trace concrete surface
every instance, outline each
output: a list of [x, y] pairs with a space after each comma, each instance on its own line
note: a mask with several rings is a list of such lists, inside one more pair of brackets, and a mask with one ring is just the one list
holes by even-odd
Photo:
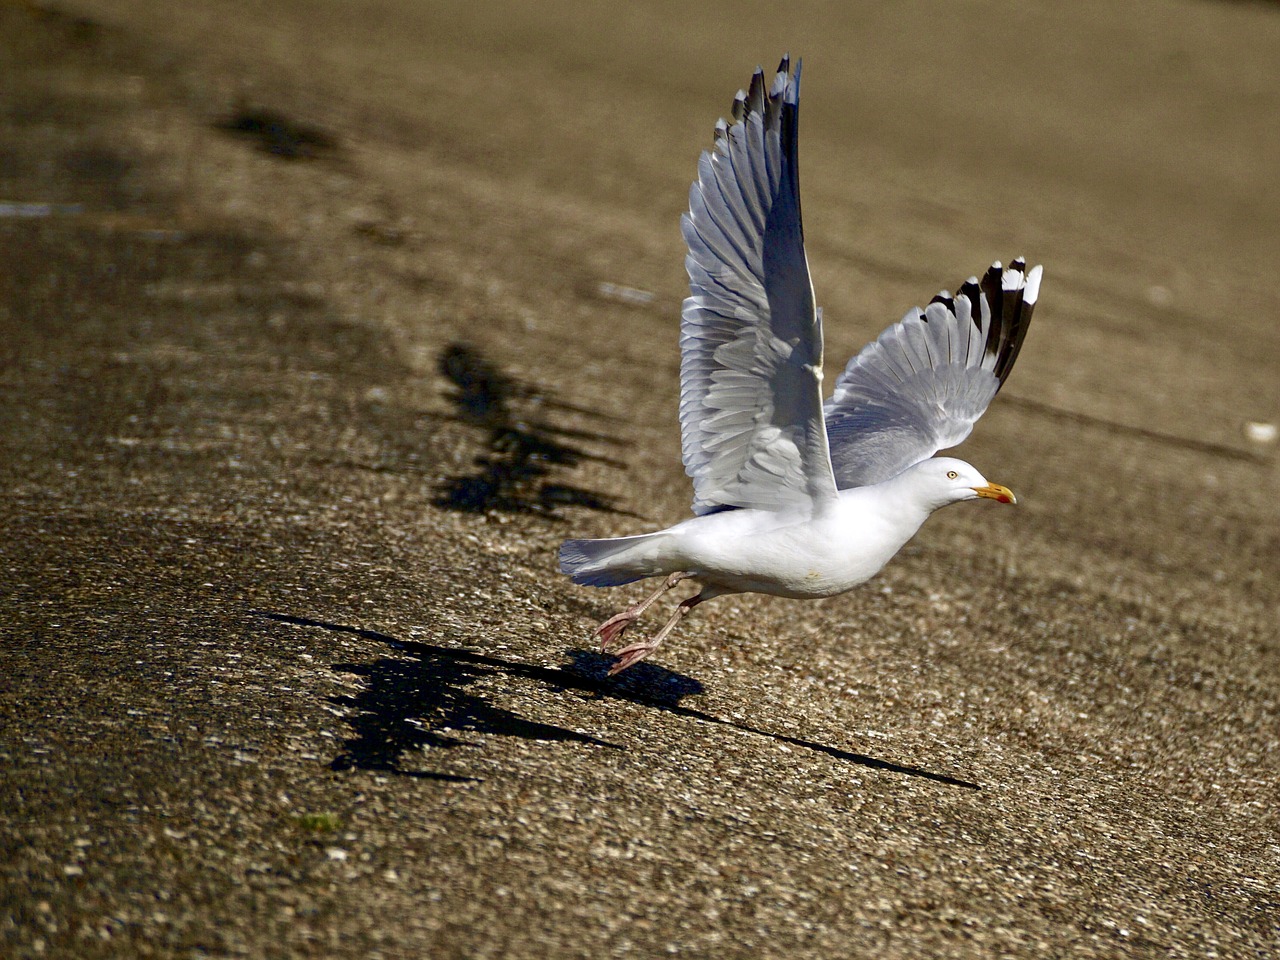
[[[1280, 347], [1273, 286], [1280, 233], [1280, 9], [1269, 3], [767, 5], [343, 2], [9, 2], [0, 5], [0, 893], [0, 953], [14, 957], [1272, 957], [1280, 940], [1278, 832], [1280, 487], [1274, 445], [1248, 440], [1246, 423], [1280, 421]], [[660, 656], [613, 682], [587, 641], [592, 625], [640, 592], [575, 589], [554, 572], [559, 539], [640, 530], [683, 517], [690, 493], [678, 461], [676, 325], [684, 281], [677, 223], [698, 153], [752, 67], [787, 52], [806, 57], [801, 159], [810, 254], [828, 325], [829, 371], [908, 307], [993, 260], [1021, 253], [1047, 266], [1042, 302], [1016, 372], [962, 453], [1020, 496], [1020, 507], [945, 510], [871, 586], [821, 604], [726, 598], [701, 608]]]

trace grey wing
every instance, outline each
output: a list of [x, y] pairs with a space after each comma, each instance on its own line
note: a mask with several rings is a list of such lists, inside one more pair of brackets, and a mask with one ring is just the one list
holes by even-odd
[[701, 154], [698, 180], [691, 187], [689, 213], [682, 218], [691, 295], [683, 304], [681, 335], [681, 419], [683, 461], [694, 484], [693, 512], [700, 514], [729, 506], [768, 509], [804, 508], [836, 499], [836, 488], [823, 419], [821, 391], [822, 333], [804, 250], [798, 184], [798, 106], [800, 62], [793, 78], [785, 57], [767, 93], [762, 70], [756, 69], [748, 92], [739, 92], [733, 106], [733, 123], [718, 122], [713, 150]]
[[972, 277], [952, 296], [943, 292], [924, 309], [914, 308], [849, 362], [825, 407], [832, 462], [840, 489], [880, 482], [893, 477], [911, 465], [964, 441], [1008, 377], [1027, 331], [1039, 291], [1042, 269], [1039, 265], [1027, 272], [1021, 257], [1005, 269], [995, 262], [980, 281]]

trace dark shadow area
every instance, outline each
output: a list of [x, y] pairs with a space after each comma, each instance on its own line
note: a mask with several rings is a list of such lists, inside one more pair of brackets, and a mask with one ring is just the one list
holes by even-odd
[[259, 108], [241, 107], [231, 116], [215, 124], [215, 128], [251, 141], [259, 150], [285, 160], [311, 160], [336, 150], [337, 143], [331, 136], [317, 128], [296, 122], [275, 111]]
[[[733, 720], [726, 720], [696, 709], [679, 705], [676, 701], [662, 703], [624, 691], [622, 687], [628, 680], [631, 673], [648, 665], [643, 662], [614, 678], [608, 678], [608, 670], [615, 660], [613, 656], [585, 650], [570, 650], [565, 652], [573, 662], [559, 671], [589, 680], [601, 696], [611, 696], [661, 708], [677, 714], [707, 723], [732, 727], [738, 730], [806, 749], [826, 754], [837, 759], [876, 769], [923, 778], [950, 785], [977, 790], [981, 788], [978, 784], [912, 767], [856, 753], [813, 741], [772, 732]], [[701, 685], [694, 681], [689, 681], [697, 686], [696, 692], [701, 692]]]
[[480, 697], [460, 692], [462, 687], [494, 673], [536, 681], [556, 692], [579, 691], [598, 697], [625, 700], [710, 724], [725, 726], [858, 765], [973, 790], [982, 789], [976, 783], [728, 720], [681, 704], [683, 698], [703, 693], [701, 682], [645, 661], [616, 677], [607, 676], [614, 657], [586, 650], [566, 650], [571, 663], [550, 669], [460, 649], [400, 640], [376, 631], [264, 611], [258, 615], [279, 622], [352, 634], [383, 643], [417, 657], [418, 663], [388, 659], [369, 665], [333, 665], [337, 669], [369, 677], [369, 690], [354, 697], [336, 698], [339, 704], [361, 711], [352, 721], [358, 736], [346, 743], [347, 751], [333, 762], [334, 769], [360, 768], [400, 773], [397, 760], [403, 752], [429, 746], [450, 747], [464, 743], [452, 735], [457, 729], [545, 740], [572, 740], [613, 747], [617, 745], [561, 728], [534, 723], [489, 706]]
[[538, 416], [541, 409], [559, 409], [594, 416], [600, 415], [559, 401], [502, 373], [472, 347], [454, 343], [439, 357], [439, 369], [450, 385], [450, 396], [460, 420], [485, 430], [487, 452], [476, 458], [477, 473], [447, 478], [433, 503], [443, 508], [472, 513], [498, 512], [536, 514], [554, 518], [559, 507], [572, 506], [634, 516], [616, 507], [611, 497], [550, 479], [553, 467], [571, 468], [588, 459], [622, 468], [622, 462], [593, 454], [567, 442], [574, 439], [614, 444], [618, 441], [604, 435], [553, 427]]
[[427, 779], [474, 782], [475, 778], [401, 768], [403, 755], [423, 752], [425, 748], [450, 748], [475, 745], [464, 739], [467, 733], [502, 735], [552, 742], [573, 741], [618, 749], [614, 744], [564, 728], [525, 719], [509, 711], [494, 707], [466, 688], [495, 672], [496, 661], [448, 648], [398, 640], [376, 632], [285, 615], [262, 613], [263, 617], [280, 622], [359, 635], [388, 644], [417, 658], [385, 658], [365, 664], [332, 664], [333, 669], [363, 677], [367, 686], [358, 695], [333, 697], [329, 701], [352, 712], [346, 718], [356, 734], [344, 742], [344, 751], [330, 763], [333, 770], [361, 769]]
[[105, 32], [101, 24], [90, 18], [66, 12], [51, 4], [20, 3], [16, 5], [23, 13], [59, 31], [68, 44], [74, 47], [92, 49], [99, 45]]

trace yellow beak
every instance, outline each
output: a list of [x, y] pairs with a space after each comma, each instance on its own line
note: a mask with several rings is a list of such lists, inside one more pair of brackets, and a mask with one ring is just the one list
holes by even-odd
[[1012, 504], [1016, 504], [1016, 498], [1012, 491], [1006, 487], [995, 483], [990, 483], [985, 486], [972, 488], [977, 495], [981, 498], [986, 498], [995, 500], [1001, 503]]

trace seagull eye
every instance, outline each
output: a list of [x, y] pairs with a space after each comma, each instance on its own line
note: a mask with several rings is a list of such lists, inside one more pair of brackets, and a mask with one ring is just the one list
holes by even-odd
[[948, 479], [953, 480], [957, 479], [959, 475], [957, 471], [952, 470], [948, 471], [946, 475]]

